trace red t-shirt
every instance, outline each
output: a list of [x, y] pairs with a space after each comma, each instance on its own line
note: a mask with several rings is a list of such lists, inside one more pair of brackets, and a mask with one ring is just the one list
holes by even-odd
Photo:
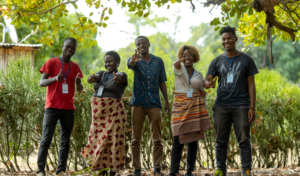
[[[66, 77], [66, 82], [68, 85], [68, 93], [66, 94], [62, 93], [62, 85], [64, 82], [64, 79], [61, 83], [57, 81], [48, 86], [47, 87], [46, 99], [45, 108], [68, 109], [75, 109], [74, 103], [75, 83], [75, 79], [78, 73], [80, 73], [79, 76], [82, 79], [83, 75], [78, 64], [72, 61], [71, 62], [71, 63], [64, 63], [63, 61], [64, 71], [66, 74], [69, 69], [70, 65], [71, 64], [71, 67], [69, 72]], [[51, 78], [57, 76], [62, 68], [61, 61], [57, 56], [56, 58], [52, 58], [47, 61], [40, 70], [41, 74], [46, 73], [50, 75], [49, 78]]]

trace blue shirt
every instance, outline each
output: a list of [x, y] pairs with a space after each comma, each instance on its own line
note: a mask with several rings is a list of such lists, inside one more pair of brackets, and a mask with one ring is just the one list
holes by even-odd
[[150, 58], [148, 64], [144, 60], [138, 61], [134, 67], [129, 66], [129, 62], [132, 58], [129, 58], [128, 63], [128, 68], [133, 70], [134, 74], [134, 82], [132, 99], [130, 105], [133, 106], [147, 107], [153, 108], [155, 107], [162, 108], [159, 94], [160, 84], [167, 81], [164, 64], [162, 59], [158, 57], [151, 54], [150, 53]]

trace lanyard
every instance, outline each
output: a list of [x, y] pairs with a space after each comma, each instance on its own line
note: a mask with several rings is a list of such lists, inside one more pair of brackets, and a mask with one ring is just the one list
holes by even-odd
[[70, 63], [69, 68], [66, 74], [65, 73], [62, 60], [60, 56], [59, 58], [61, 61], [62, 68], [64, 76], [64, 81], [66, 84], [66, 78], [70, 70], [71, 66], [71, 60]]
[[102, 84], [102, 87], [106, 81], [112, 77], [113, 77], [113, 75], [109, 76], [109, 71], [108, 73]]
[[[190, 84], [190, 79], [193, 77], [193, 74], [194, 74], [195, 69], [193, 70], [192, 76], [190, 77], [190, 76], [189, 74], [188, 71], [187, 72], [189, 78], [189, 85], [192, 85]], [[187, 70], [187, 69], [186, 69]]]
[[231, 63], [230, 63], [228, 58], [226, 54], [226, 53], [225, 51], [225, 56], [228, 62], [230, 67], [230, 72], [232, 70], [232, 66], [238, 52], [236, 49], [236, 53]]

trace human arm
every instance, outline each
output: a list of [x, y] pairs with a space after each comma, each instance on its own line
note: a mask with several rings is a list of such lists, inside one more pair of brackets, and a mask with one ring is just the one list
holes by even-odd
[[217, 76], [213, 77], [212, 75], [206, 75], [206, 77], [203, 82], [203, 86], [205, 89], [214, 88], [215, 88], [215, 85], [217, 80]]
[[51, 76], [47, 73], [43, 72], [40, 82], [40, 86], [42, 87], [46, 87], [57, 81], [62, 82], [63, 80], [63, 76], [62, 71], [61, 69], [57, 76], [50, 78], [48, 77]]
[[250, 108], [248, 112], [248, 116], [249, 122], [251, 122], [255, 120], [256, 116], [255, 112], [256, 102], [256, 91], [254, 75], [250, 76], [247, 77], [248, 87], [248, 92], [250, 99]]
[[125, 84], [127, 79], [127, 77], [124, 73], [120, 72], [115, 73], [114, 71], [113, 73], [114, 77], [113, 80], [118, 83]]
[[80, 73], [78, 73], [75, 80], [77, 92], [78, 90], [79, 92], [83, 91], [83, 86], [81, 80], [80, 76], [79, 78]]
[[163, 83], [160, 83], [160, 89], [164, 97], [165, 101], [165, 114], [167, 114], [168, 115], [170, 111], [169, 103], [168, 99], [167, 90], [165, 82], [161, 82]]
[[175, 64], [173, 64], [176, 69], [181, 69], [181, 63], [184, 59], [185, 58], [181, 58], [181, 59], [175, 62], [173, 63]]
[[136, 49], [134, 55], [132, 55], [132, 57], [128, 63], [128, 66], [133, 67], [137, 64], [135, 63], [138, 62], [142, 60], [142, 59], [139, 58], [139, 54], [141, 53], [137, 53], [137, 51]]
[[88, 81], [88, 83], [92, 83], [97, 82], [100, 80], [100, 75], [98, 74], [93, 73], [93, 74], [89, 76]]

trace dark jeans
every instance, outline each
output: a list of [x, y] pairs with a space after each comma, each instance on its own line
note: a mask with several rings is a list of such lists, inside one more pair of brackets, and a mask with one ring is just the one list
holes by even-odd
[[72, 131], [74, 124], [74, 110], [68, 110], [60, 109], [48, 108], [44, 110], [43, 128], [42, 139], [39, 148], [37, 164], [38, 164], [38, 168], [37, 173], [40, 172], [44, 172], [45, 167], [48, 153], [48, 150], [50, 146], [55, 129], [58, 119], [60, 122], [60, 142], [59, 159], [57, 168], [56, 173], [57, 174], [61, 171], [66, 171], [68, 155], [69, 153], [70, 143], [70, 139]]
[[213, 117], [214, 125], [216, 136], [216, 144], [215, 148], [216, 156], [217, 167], [221, 169], [226, 170], [226, 163], [228, 147], [229, 139], [231, 131], [231, 127], [233, 123], [233, 125], [236, 137], [239, 144], [241, 159], [242, 169], [247, 169], [245, 168], [251, 169], [252, 157], [250, 139], [250, 128], [251, 124], [248, 119], [249, 106], [213, 106]]
[[[170, 175], [174, 175], [177, 173], [179, 173], [179, 169], [182, 153], [182, 149], [183, 151], [184, 144], [180, 144], [179, 137], [180, 136], [174, 136], [173, 138], [173, 142], [171, 154], [171, 162]], [[192, 173], [190, 172], [194, 171], [197, 154], [197, 149], [198, 141], [196, 141], [187, 144], [187, 167], [186, 169], [187, 173]]]

